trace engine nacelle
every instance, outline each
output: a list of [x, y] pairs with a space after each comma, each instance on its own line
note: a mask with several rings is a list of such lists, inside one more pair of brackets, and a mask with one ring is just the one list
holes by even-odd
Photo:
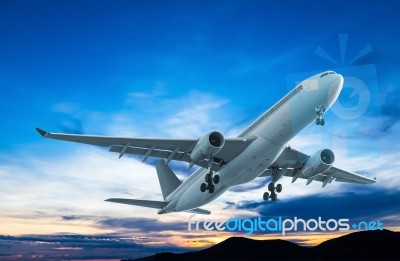
[[302, 171], [301, 175], [306, 178], [309, 178], [324, 172], [330, 168], [334, 162], [335, 158], [333, 151], [332, 151], [328, 149], [323, 149], [313, 154], [306, 162], [302, 170]]
[[224, 136], [220, 133], [216, 131], [214, 131], [209, 133], [200, 139], [197, 143], [193, 149], [190, 157], [194, 162], [198, 162], [205, 159], [209, 159], [219, 152], [222, 148], [224, 145], [225, 141]]

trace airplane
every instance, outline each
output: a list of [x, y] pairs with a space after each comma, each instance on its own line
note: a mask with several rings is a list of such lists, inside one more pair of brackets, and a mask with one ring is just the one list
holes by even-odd
[[[212, 131], [198, 139], [140, 138], [132, 138], [54, 133], [48, 132], [36, 127], [40, 135], [47, 138], [108, 147], [110, 152], [119, 153], [119, 158], [126, 154], [143, 155], [143, 163], [150, 157], [161, 158], [155, 167], [164, 200], [159, 201], [119, 198], [111, 198], [104, 201], [158, 209], [157, 213], [161, 214], [177, 212], [187, 212], [201, 214], [210, 214], [211, 212], [200, 207], [216, 199], [231, 187], [249, 182], [259, 177], [272, 177], [271, 181], [268, 185], [268, 191], [263, 194], [263, 200], [277, 201], [277, 193], [282, 192], [282, 184], [275, 184], [283, 177], [292, 177], [292, 183], [299, 179], [306, 179], [307, 185], [314, 181], [321, 182], [323, 187], [334, 181], [361, 184], [373, 184], [376, 180], [332, 166], [335, 160], [334, 152], [327, 148], [321, 149], [311, 155], [307, 155], [287, 145], [290, 140], [302, 130], [313, 122], [320, 126], [325, 126], [324, 113], [332, 106], [337, 99], [342, 89], [344, 80], [343, 76], [333, 71], [326, 71], [312, 76], [301, 82], [268, 110], [253, 122], [236, 138], [225, 138], [219, 131]], [[171, 160], [189, 162], [189, 170], [193, 165], [200, 166], [186, 180], [182, 181], [176, 176], [168, 164]]]

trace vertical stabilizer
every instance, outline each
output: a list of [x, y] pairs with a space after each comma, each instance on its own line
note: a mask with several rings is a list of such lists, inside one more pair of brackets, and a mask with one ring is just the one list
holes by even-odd
[[166, 164], [164, 160], [160, 160], [160, 162], [156, 165], [156, 169], [160, 185], [164, 199], [166, 199], [168, 195], [170, 195], [176, 188], [180, 186], [182, 182], [180, 181], [170, 168]]

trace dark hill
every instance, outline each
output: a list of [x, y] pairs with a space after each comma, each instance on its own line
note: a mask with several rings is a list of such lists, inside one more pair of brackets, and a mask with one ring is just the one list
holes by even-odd
[[326, 241], [317, 246], [313, 247], [314, 256], [326, 260], [400, 260], [400, 233], [387, 230], [380, 231], [379, 229], [374, 231], [364, 231], [352, 233], [344, 236]]
[[378, 230], [374, 231], [365, 231], [352, 233], [344, 236], [326, 241], [315, 247], [306, 247], [300, 246], [294, 243], [282, 240], [253, 240], [248, 238], [236, 237], [229, 238], [222, 242], [204, 250], [179, 254], [169, 253], [159, 253], [153, 256], [140, 259], [136, 259], [136, 261], [159, 261], [174, 260], [178, 261], [189, 260], [400, 260], [400, 233], [386, 230]]

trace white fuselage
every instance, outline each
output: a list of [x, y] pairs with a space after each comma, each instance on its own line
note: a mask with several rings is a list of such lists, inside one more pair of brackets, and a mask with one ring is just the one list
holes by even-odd
[[256, 137], [256, 140], [249, 145], [244, 152], [234, 159], [221, 167], [217, 174], [220, 175], [220, 182], [216, 184], [214, 193], [201, 192], [199, 188], [204, 181], [205, 176], [209, 170], [202, 168], [198, 169], [173, 192], [168, 197], [169, 204], [163, 209], [163, 213], [184, 211], [199, 207], [210, 202], [219, 196], [232, 186], [248, 182], [256, 178], [276, 160], [288, 142], [303, 129], [311, 123], [317, 118], [317, 114], [314, 108], [323, 106], [327, 109], [331, 107], [338, 97], [343, 85], [343, 76], [332, 72], [325, 72], [313, 76], [303, 81], [248, 127], [239, 137]]

